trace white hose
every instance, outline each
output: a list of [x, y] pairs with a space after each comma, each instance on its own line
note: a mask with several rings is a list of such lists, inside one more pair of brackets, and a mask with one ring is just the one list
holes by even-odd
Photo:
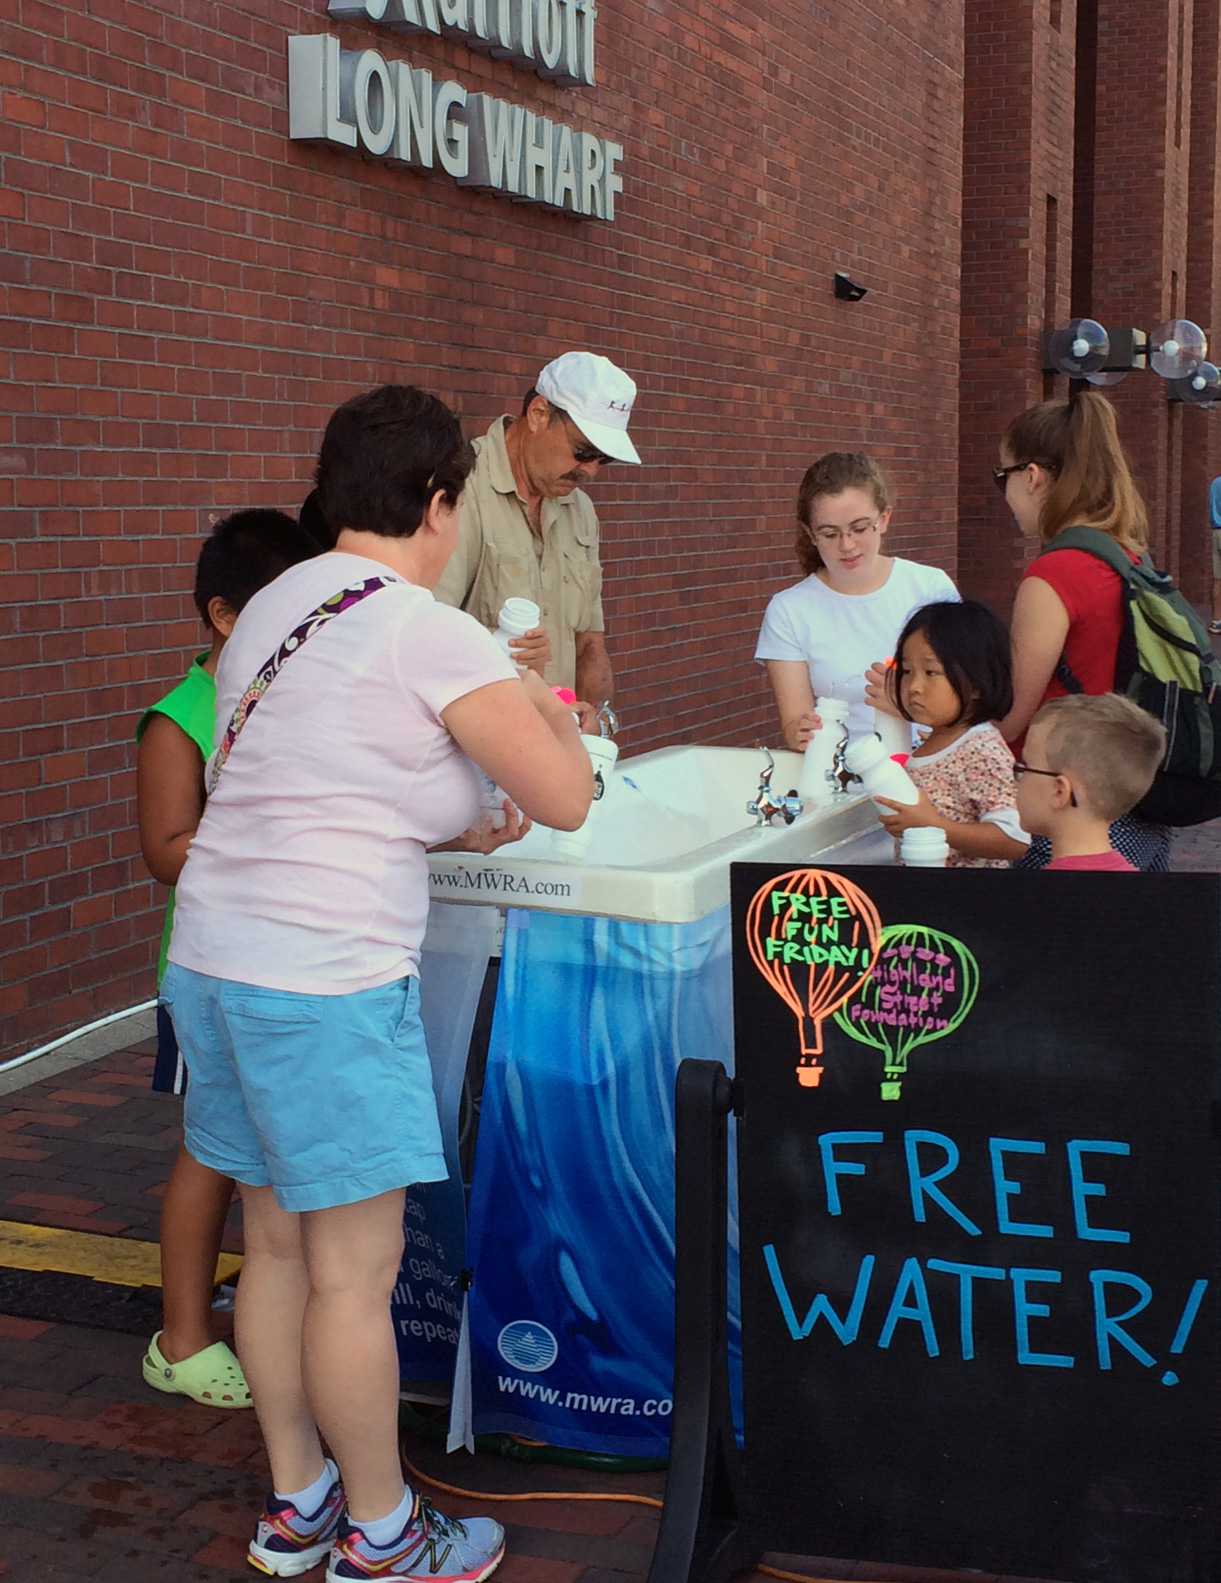
[[0, 1063], [0, 1075], [24, 1065], [68, 1043], [111, 1024], [142, 1012], [155, 1008], [157, 1000], [153, 999], [107, 1015], [21, 1055]]

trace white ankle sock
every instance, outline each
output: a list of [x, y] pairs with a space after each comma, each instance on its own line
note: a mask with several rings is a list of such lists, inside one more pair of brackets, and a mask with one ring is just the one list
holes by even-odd
[[357, 1525], [370, 1545], [380, 1548], [388, 1547], [396, 1541], [410, 1520], [415, 1498], [414, 1491], [408, 1485], [399, 1503], [386, 1517], [370, 1522], [361, 1521]]
[[321, 1508], [338, 1474], [337, 1466], [329, 1459], [324, 1459], [323, 1471], [316, 1480], [302, 1490], [288, 1494], [275, 1491], [276, 1499], [291, 1501], [301, 1515], [307, 1517], [311, 1516]]

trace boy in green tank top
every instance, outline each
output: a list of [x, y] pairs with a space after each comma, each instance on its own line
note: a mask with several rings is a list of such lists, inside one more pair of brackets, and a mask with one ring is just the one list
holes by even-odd
[[[159, 953], [157, 983], [161, 984], [173, 923], [174, 891], [205, 804], [204, 765], [212, 751], [215, 731], [215, 672], [219, 654], [247, 600], [284, 570], [328, 547], [288, 516], [275, 510], [252, 509], [235, 513], [216, 524], [202, 546], [196, 570], [194, 600], [211, 638], [210, 647], [196, 655], [184, 679], [143, 715], [137, 727], [137, 809], [142, 856], [154, 878], [171, 887]], [[211, 1300], [221, 1240], [235, 1184], [193, 1159], [181, 1143], [162, 1205], [160, 1228], [163, 1328], [153, 1336], [143, 1361], [144, 1378], [153, 1388], [223, 1408], [249, 1407], [250, 1397], [239, 1362], [226, 1342], [214, 1339]], [[157, 1007], [158, 1047], [152, 1087], [161, 1092], [183, 1093], [187, 1078], [167, 1011]]]

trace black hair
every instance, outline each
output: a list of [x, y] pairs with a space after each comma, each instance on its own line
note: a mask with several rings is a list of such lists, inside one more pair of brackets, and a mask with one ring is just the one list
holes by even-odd
[[200, 549], [195, 575], [194, 600], [202, 620], [209, 624], [208, 606], [218, 596], [237, 614], [252, 596], [290, 566], [316, 556], [324, 546], [290, 516], [275, 509], [251, 508], [235, 512], [216, 523]]
[[975, 600], [933, 602], [915, 611], [904, 626], [896, 645], [895, 701], [904, 719], [912, 720], [901, 698], [902, 655], [907, 640], [921, 632], [945, 671], [946, 677], [959, 699], [961, 707], [957, 720], [972, 725], [1003, 718], [1013, 707], [1013, 695], [1010, 635], [1003, 623], [989, 607]]
[[320, 550], [329, 550], [334, 547], [336, 535], [325, 517], [319, 502], [318, 491], [314, 488], [306, 498], [298, 513], [298, 521], [302, 529], [316, 540]]
[[439, 490], [447, 504], [455, 507], [474, 462], [474, 453], [462, 434], [457, 416], [438, 398], [410, 384], [387, 384], [354, 397], [335, 410], [324, 433], [316, 471], [318, 503], [323, 517], [338, 533], [346, 528], [394, 538], [409, 538], [419, 528], [429, 502]]

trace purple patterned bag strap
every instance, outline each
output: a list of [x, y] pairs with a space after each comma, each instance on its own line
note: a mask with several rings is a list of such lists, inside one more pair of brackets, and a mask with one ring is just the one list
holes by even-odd
[[208, 795], [212, 794], [235, 741], [250, 715], [287, 659], [324, 625], [381, 588], [389, 586], [400, 580], [379, 575], [341, 589], [322, 603], [295, 628], [261, 667], [240, 698], [214, 756], [208, 782]]

